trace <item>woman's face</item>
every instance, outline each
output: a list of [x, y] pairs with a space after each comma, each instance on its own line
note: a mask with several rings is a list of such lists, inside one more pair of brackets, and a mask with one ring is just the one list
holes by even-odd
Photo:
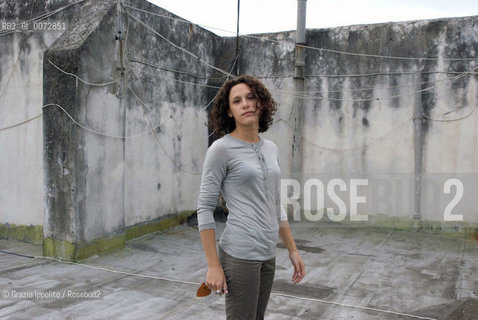
[[248, 126], [257, 124], [258, 126], [259, 121], [260, 111], [257, 107], [257, 101], [248, 85], [243, 83], [241, 83], [232, 87], [229, 94], [229, 116], [235, 118], [236, 126]]

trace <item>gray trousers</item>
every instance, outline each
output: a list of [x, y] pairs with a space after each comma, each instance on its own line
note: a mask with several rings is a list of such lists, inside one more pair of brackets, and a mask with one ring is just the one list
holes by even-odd
[[225, 294], [226, 314], [228, 320], [248, 320], [263, 319], [268, 302], [273, 282], [275, 270], [275, 258], [266, 261], [250, 260], [246, 260], [233, 257], [228, 254], [219, 246], [219, 259], [225, 274], [229, 294]]

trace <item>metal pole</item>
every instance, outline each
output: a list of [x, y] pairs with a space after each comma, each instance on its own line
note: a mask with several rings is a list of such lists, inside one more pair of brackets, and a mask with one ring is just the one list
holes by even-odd
[[420, 73], [417, 71], [416, 80], [416, 92], [414, 110], [414, 160], [415, 164], [414, 173], [414, 214], [413, 219], [417, 222], [421, 221], [422, 215], [421, 211], [422, 193], [422, 172], [423, 168], [422, 163], [423, 143], [423, 132], [422, 128], [423, 118], [423, 108], [421, 98], [421, 89], [420, 85], [421, 81]]
[[298, 0], [297, 22], [296, 45], [297, 44], [306, 44], [305, 37], [306, 14], [306, 1], [308, 0]]
[[[297, 24], [295, 54], [295, 65], [294, 86], [296, 94], [294, 99], [293, 108], [291, 115], [292, 119], [290, 119], [293, 126], [293, 135], [291, 143], [292, 148], [291, 153], [291, 174], [295, 176], [300, 180], [302, 173], [302, 165], [303, 149], [302, 142], [303, 138], [304, 116], [304, 99], [300, 97], [304, 90], [304, 75], [305, 65], [304, 48], [302, 45], [306, 45], [305, 32], [306, 8], [306, 0], [298, 0]], [[300, 220], [300, 212], [294, 212], [294, 220]]]
[[237, 75], [238, 75], [239, 69], [239, 65], [238, 67], [239, 61], [239, 56], [238, 58], [240, 47], [239, 39], [240, 21], [240, 0], [238, 0], [237, 5], [237, 21], [236, 40], [236, 49], [235, 62], [232, 62], [236, 64], [235, 65], [232, 72], [233, 72]]
[[240, 0], [238, 0], [237, 5], [237, 22], [236, 39], [236, 54], [238, 53], [239, 49], [239, 35], [240, 17]]

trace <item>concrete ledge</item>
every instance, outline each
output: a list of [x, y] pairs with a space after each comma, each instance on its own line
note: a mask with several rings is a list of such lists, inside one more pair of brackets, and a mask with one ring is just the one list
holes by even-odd
[[159, 231], [168, 229], [186, 222], [188, 218], [196, 212], [195, 210], [189, 210], [187, 211], [183, 211], [175, 215], [165, 217], [144, 223], [137, 224], [126, 228], [125, 231], [126, 237], [126, 241], [151, 233]]
[[52, 238], [46, 238], [43, 242], [43, 255], [69, 261], [78, 261], [92, 256], [96, 254], [101, 254], [111, 252], [124, 247], [125, 245], [125, 235], [123, 233], [118, 235], [109, 237], [101, 237], [85, 243], [74, 243], [64, 240], [60, 240]]
[[0, 239], [13, 240], [28, 242], [41, 243], [43, 240], [43, 226], [39, 225], [29, 225], [31, 226], [23, 225], [10, 224], [0, 224]]
[[329, 226], [336, 224], [338, 226], [355, 228], [353, 227], [361, 228], [365, 227], [380, 228], [386, 228], [405, 231], [414, 230], [437, 232], [444, 234], [454, 235], [462, 237], [464, 236], [473, 238], [474, 240], [478, 240], [478, 223], [458, 222], [433, 221], [429, 220], [416, 220], [411, 217], [397, 216], [388, 216], [384, 214], [368, 215], [368, 221], [351, 221], [348, 215], [343, 221], [333, 221], [328, 218], [327, 214], [323, 214], [322, 218], [317, 221], [311, 221], [305, 217], [304, 212], [301, 212], [301, 221], [294, 221], [293, 216], [289, 215], [289, 221], [292, 223], [298, 223], [302, 222], [322, 224]]
[[190, 211], [184, 211], [177, 214], [165, 217], [152, 221], [136, 225], [126, 228], [124, 232], [116, 235], [101, 237], [88, 242], [78, 243], [74, 243], [64, 240], [60, 240], [52, 238], [45, 238], [43, 241], [43, 255], [69, 261], [76, 261], [88, 258], [94, 255], [98, 255], [114, 251], [125, 247], [126, 241], [151, 233], [171, 228], [186, 222], [189, 217], [197, 211], [192, 210]]

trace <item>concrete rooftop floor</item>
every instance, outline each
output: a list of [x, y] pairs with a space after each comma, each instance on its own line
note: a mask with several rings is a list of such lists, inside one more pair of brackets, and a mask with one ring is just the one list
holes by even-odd
[[[355, 228], [331, 224], [293, 223], [291, 227], [306, 266], [307, 274], [302, 284], [295, 285], [290, 282], [292, 270], [286, 249], [279, 245], [277, 251], [277, 267], [275, 283], [265, 319], [446, 319], [478, 319], [478, 241], [466, 236], [372, 228]], [[165, 232], [155, 233], [128, 242], [124, 249], [106, 255], [92, 257], [81, 262], [90, 266], [150, 276], [142, 277], [38, 258], [29, 258], [0, 252], [0, 319], [198, 319], [225, 318], [224, 298], [213, 294], [204, 298], [195, 297], [197, 285], [156, 279], [162, 277], [196, 283], [203, 282], [206, 272], [206, 263], [197, 229], [182, 225]], [[32, 256], [41, 256], [41, 245], [0, 240], [0, 250]], [[57, 297], [40, 298], [40, 294], [55, 296], [66, 292], [99, 294], [99, 298]], [[14, 291], [29, 294], [37, 294], [37, 298], [13, 297]], [[218, 223], [218, 237], [225, 224]]]

